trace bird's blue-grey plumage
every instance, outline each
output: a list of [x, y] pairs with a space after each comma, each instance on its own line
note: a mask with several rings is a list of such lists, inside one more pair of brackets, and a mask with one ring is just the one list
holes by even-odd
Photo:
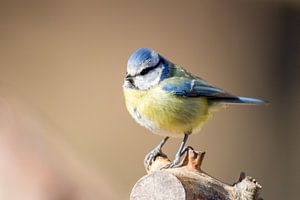
[[243, 97], [238, 97], [231, 94], [217, 87], [210, 84], [203, 80], [198, 77], [196, 78], [174, 77], [166, 81], [161, 84], [162, 89], [178, 96], [189, 97], [206, 97], [209, 101], [213, 102], [226, 103], [234, 103], [257, 104], [263, 104], [266, 102], [264, 101], [259, 99]]
[[156, 65], [159, 61], [159, 54], [158, 54], [154, 51], [148, 48], [140, 48], [131, 55], [128, 60], [128, 65], [127, 65], [130, 69], [131, 67], [135, 68], [139, 68], [145, 65]]
[[145, 90], [157, 84], [161, 81], [168, 77], [170, 68], [170, 63], [165, 59], [157, 53], [151, 49], [147, 48], [140, 48], [132, 54], [129, 58], [127, 65], [127, 73], [126, 77], [131, 83], [131, 87], [137, 88], [141, 90]]
[[177, 77], [172, 77], [161, 85], [162, 89], [171, 93], [173, 93], [178, 96], [195, 97], [205, 96], [206, 97], [225, 97], [229, 96], [229, 94], [222, 90], [204, 81], [199, 78], [195, 78]]

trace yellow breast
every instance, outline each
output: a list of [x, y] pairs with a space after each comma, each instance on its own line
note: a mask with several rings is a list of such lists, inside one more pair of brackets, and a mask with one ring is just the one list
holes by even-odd
[[203, 97], [196, 98], [180, 97], [174, 95], [166, 92], [158, 87], [154, 87], [146, 91], [141, 91], [133, 89], [124, 88], [124, 94], [127, 108], [130, 113], [137, 122], [149, 129], [155, 133], [175, 137], [182, 137], [184, 133], [190, 132], [193, 133], [200, 129], [205, 121], [206, 122], [210, 115], [207, 99]]

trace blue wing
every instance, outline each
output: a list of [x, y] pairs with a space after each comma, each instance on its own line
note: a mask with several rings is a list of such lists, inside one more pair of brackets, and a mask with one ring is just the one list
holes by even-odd
[[178, 96], [193, 97], [198, 97], [202, 96], [209, 97], [233, 97], [235, 96], [231, 95], [223, 90], [212, 85], [201, 79], [197, 78], [176, 77], [172, 77], [172, 78], [165, 79], [161, 84], [161, 88], [166, 91], [176, 95]]
[[228, 103], [236, 103], [257, 104], [261, 104], [266, 103], [262, 100], [252, 98], [240, 97], [235, 96], [217, 87], [212, 85], [205, 81], [197, 77], [173, 77], [171, 78], [165, 79], [161, 84], [161, 88], [164, 90], [177, 96], [186, 97], [206, 97], [211, 101], [215, 102]]

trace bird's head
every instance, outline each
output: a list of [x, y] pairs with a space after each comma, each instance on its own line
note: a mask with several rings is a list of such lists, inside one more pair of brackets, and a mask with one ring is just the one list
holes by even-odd
[[157, 84], [162, 80], [168, 77], [171, 63], [165, 59], [163, 57], [153, 50], [148, 48], [141, 48], [132, 53], [128, 60], [127, 67], [127, 71], [124, 83], [124, 87], [134, 88], [141, 90], [146, 90]]

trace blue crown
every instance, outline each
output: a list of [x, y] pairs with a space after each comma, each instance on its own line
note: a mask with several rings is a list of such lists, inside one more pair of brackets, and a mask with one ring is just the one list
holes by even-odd
[[[150, 61], [154, 62], [158, 62], [158, 54], [153, 50], [149, 48], [141, 48], [132, 53], [132, 54], [129, 58], [128, 62], [128, 66], [133, 67], [139, 67], [145, 64]], [[155, 64], [157, 63], [152, 63]]]

